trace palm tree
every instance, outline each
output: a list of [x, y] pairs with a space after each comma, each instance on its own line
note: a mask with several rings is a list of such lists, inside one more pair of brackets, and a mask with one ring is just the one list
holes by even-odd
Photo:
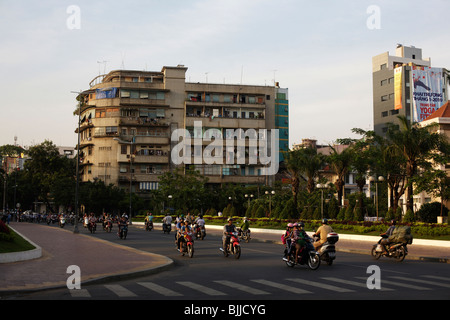
[[404, 116], [398, 116], [400, 124], [399, 127], [390, 126], [387, 133], [387, 137], [392, 143], [391, 147], [393, 152], [404, 157], [405, 163], [404, 163], [407, 182], [407, 209], [413, 210], [413, 186], [412, 179], [417, 174], [419, 166], [425, 169], [432, 166], [432, 162], [441, 151], [448, 152], [449, 143], [445, 136], [433, 131], [434, 124], [422, 127], [417, 123], [412, 123]]
[[353, 152], [352, 148], [346, 147], [340, 152], [336, 151], [338, 150], [332, 146], [330, 146], [332, 153], [328, 156], [327, 156], [326, 160], [329, 164], [331, 168], [337, 176], [337, 179], [335, 183], [338, 195], [338, 199], [339, 205], [342, 205], [342, 201], [345, 182], [345, 177], [349, 170], [352, 162]]

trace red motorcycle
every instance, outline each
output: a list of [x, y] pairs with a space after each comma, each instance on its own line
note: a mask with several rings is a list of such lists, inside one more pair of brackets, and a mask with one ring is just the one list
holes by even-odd
[[183, 256], [187, 253], [190, 258], [192, 258], [194, 253], [194, 243], [191, 232], [187, 232], [182, 236], [184, 237], [184, 241], [182, 241], [181, 252], [181, 253]]
[[236, 232], [230, 232], [229, 235], [230, 235], [230, 239], [225, 250], [222, 248], [220, 248], [226, 258], [230, 253], [234, 255], [236, 259], [240, 259], [239, 258], [241, 254], [241, 247], [239, 241], [238, 233]]

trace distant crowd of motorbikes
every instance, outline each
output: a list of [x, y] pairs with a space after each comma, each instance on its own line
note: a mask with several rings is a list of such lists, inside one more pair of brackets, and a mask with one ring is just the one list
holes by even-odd
[[[322, 261], [331, 266], [336, 258], [336, 244], [340, 237], [328, 224], [327, 219], [323, 219], [321, 227], [310, 237], [304, 230], [304, 224], [301, 222], [287, 225], [286, 229], [281, 238], [285, 247], [282, 259], [289, 268], [298, 265], [306, 265], [313, 270], [318, 269]], [[202, 217], [193, 218], [188, 215], [186, 219], [184, 215], [178, 216], [174, 222], [169, 214], [163, 218], [162, 229], [163, 233], [171, 234], [173, 224], [175, 227], [175, 242], [176, 248], [182, 255], [186, 255], [192, 258], [194, 254], [194, 240], [205, 239], [206, 235], [205, 223]], [[391, 221], [391, 226], [386, 232], [380, 235], [381, 239], [372, 246], [371, 253], [374, 259], [378, 259], [382, 256], [395, 259], [403, 262], [408, 253], [407, 245], [412, 243], [412, 237], [407, 229], [402, 231], [407, 233], [400, 240], [393, 235], [401, 229], [396, 226], [395, 221]], [[121, 240], [127, 238], [129, 221], [126, 214], [119, 216], [104, 215], [97, 217], [85, 214], [77, 221], [92, 233], [96, 232], [97, 224], [101, 224], [104, 231], [110, 233], [115, 225], [119, 228], [117, 234]], [[223, 246], [219, 248], [225, 257], [232, 255], [238, 260], [241, 255], [241, 241], [249, 242], [251, 238], [251, 232], [249, 228], [234, 227], [234, 220], [230, 219], [224, 227], [223, 235]], [[36, 223], [58, 224], [62, 229], [67, 224], [75, 225], [76, 217], [74, 213], [64, 214], [41, 214], [27, 211], [17, 216], [17, 221]], [[144, 230], [151, 232], [154, 228], [152, 214], [146, 216]], [[245, 217], [244, 223], [248, 221]]]

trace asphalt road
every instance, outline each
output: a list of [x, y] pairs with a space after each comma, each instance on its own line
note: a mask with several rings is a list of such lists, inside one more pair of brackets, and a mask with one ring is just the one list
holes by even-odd
[[[106, 233], [98, 226], [97, 233], [92, 236], [129, 246], [137, 249], [167, 256], [175, 262], [173, 268], [157, 274], [83, 286], [81, 290], [58, 289], [19, 295], [14, 299], [35, 300], [81, 300], [85, 299], [104, 300], [148, 300], [165, 301], [169, 300], [202, 301], [253, 301], [257, 302], [275, 300], [389, 300], [393, 299], [410, 300], [450, 300], [450, 276], [448, 264], [406, 260], [400, 263], [390, 259], [373, 260], [369, 255], [338, 252], [335, 262], [331, 267], [324, 263], [316, 270], [311, 270], [306, 266], [287, 267], [282, 260], [283, 245], [253, 241], [242, 243], [242, 254], [240, 258], [224, 257], [219, 248], [221, 244], [221, 237], [218, 232], [209, 231], [204, 240], [196, 240], [194, 246], [195, 250], [193, 259], [182, 255], [175, 250], [174, 233], [164, 235], [160, 228], [147, 233], [141, 225], [132, 225], [127, 240], [121, 240], [116, 236], [117, 228], [111, 233]], [[80, 228], [80, 232], [88, 234], [87, 228]]]

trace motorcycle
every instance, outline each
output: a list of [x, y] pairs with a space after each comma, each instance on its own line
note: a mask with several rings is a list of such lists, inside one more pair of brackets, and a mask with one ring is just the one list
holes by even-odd
[[226, 258], [230, 253], [234, 255], [236, 259], [240, 259], [239, 258], [241, 254], [241, 247], [239, 241], [238, 233], [236, 232], [230, 232], [230, 238], [225, 251], [223, 248], [219, 248], [223, 253]]
[[240, 238], [241, 239], [248, 243], [250, 240], [251, 239], [250, 234], [251, 233], [250, 229], [244, 230], [243, 230], [240, 228], [238, 228], [238, 230]]
[[64, 228], [66, 221], [65, 217], [60, 217], [59, 224], [60, 227], [63, 228]]
[[96, 223], [93, 221], [89, 221], [88, 228], [90, 232], [91, 233], [95, 233], [96, 229]]
[[111, 233], [112, 227], [112, 222], [110, 220], [106, 220], [108, 221], [105, 221], [105, 228], [104, 226], [105, 231], [109, 233], [110, 231]]
[[327, 235], [327, 240], [326, 242], [322, 244], [318, 251], [321, 260], [326, 262], [327, 264], [331, 266], [336, 257], [336, 251], [335, 244], [339, 241], [339, 237], [337, 233], [332, 232]]
[[145, 225], [146, 227], [146, 231], [151, 231], [153, 228], [153, 223], [152, 221], [148, 221], [148, 223], [147, 221]]
[[377, 243], [373, 245], [371, 252], [372, 257], [377, 260], [382, 256], [390, 258], [395, 258], [399, 262], [403, 261], [408, 253], [407, 243], [401, 242], [390, 243], [386, 245], [387, 252], [385, 251], [381, 242], [381, 241], [389, 236], [383, 234], [382, 237]]
[[183, 236], [185, 241], [182, 241], [181, 249], [181, 253], [183, 256], [187, 253], [190, 258], [192, 258], [194, 253], [194, 242], [192, 238], [192, 233], [190, 232], [186, 232]]
[[125, 240], [127, 236], [128, 229], [128, 225], [119, 225], [119, 233], [118, 231], [119, 238]]
[[288, 267], [293, 267], [298, 264], [302, 265], [306, 264], [311, 270], [315, 270], [319, 268], [321, 260], [319, 253], [315, 251], [314, 246], [308, 241], [304, 247], [300, 250], [297, 259], [298, 263], [295, 262], [295, 255], [296, 253], [295, 244], [292, 244], [292, 247], [289, 253], [287, 247], [285, 250], [285, 256], [283, 259]]
[[163, 232], [165, 233], [167, 232], [169, 235], [171, 231], [171, 225], [169, 222], [168, 224], [164, 223], [162, 224]]
[[198, 239], [200, 238], [202, 241], [206, 235], [206, 231], [205, 226], [200, 226], [196, 224], [195, 225], [195, 233], [196, 239]]

